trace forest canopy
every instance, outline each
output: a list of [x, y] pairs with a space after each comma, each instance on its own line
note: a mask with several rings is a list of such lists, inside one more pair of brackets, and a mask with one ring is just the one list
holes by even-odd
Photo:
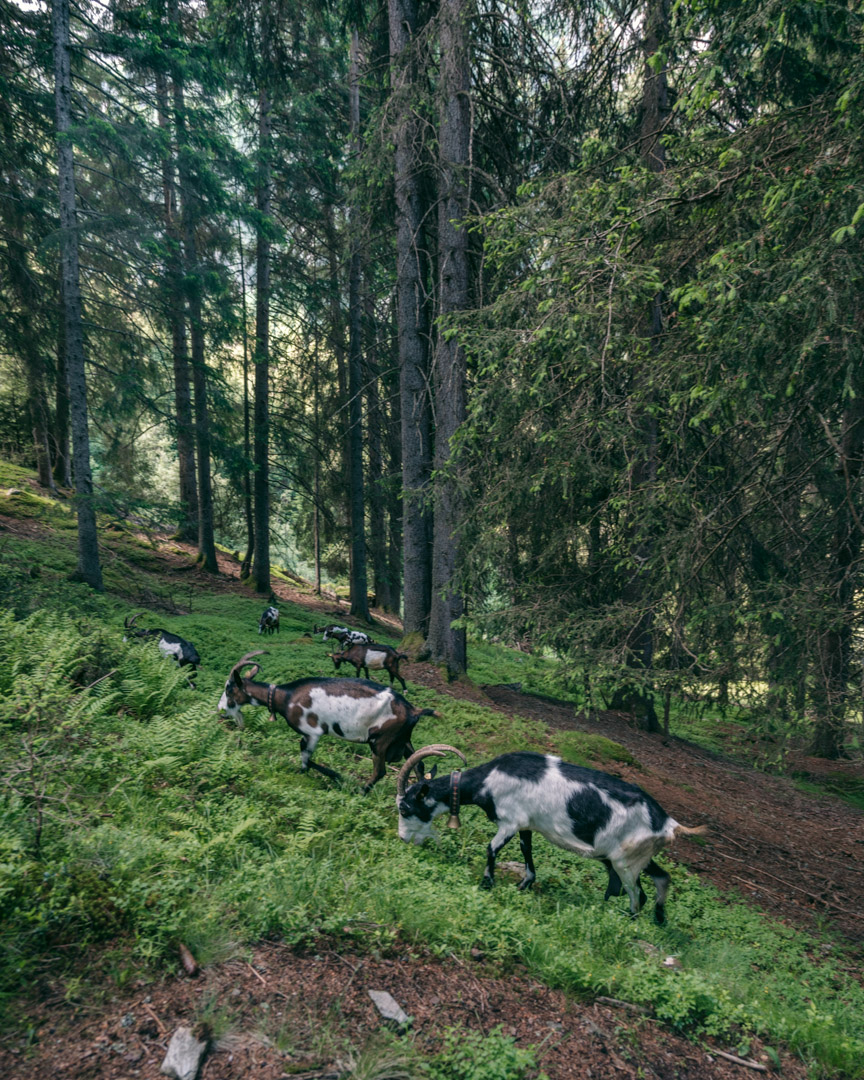
[[238, 551], [251, 588], [268, 595], [274, 562], [323, 586], [348, 580], [352, 615], [368, 621], [371, 607], [398, 614], [431, 659], [458, 675], [470, 662], [470, 637], [492, 637], [555, 657], [588, 700], [632, 711], [653, 731], [683, 694], [743, 708], [769, 732], [794, 733], [824, 757], [841, 757], [861, 715], [864, 414], [861, 298], [864, 213], [864, 6], [852, 0], [541, 0], [390, 0], [386, 3], [148, 0], [0, 3], [0, 413], [3, 456], [38, 470], [40, 485], [76, 502], [80, 578], [101, 588], [97, 520], [122, 519], [194, 542], [203, 568], [216, 573], [216, 545]]

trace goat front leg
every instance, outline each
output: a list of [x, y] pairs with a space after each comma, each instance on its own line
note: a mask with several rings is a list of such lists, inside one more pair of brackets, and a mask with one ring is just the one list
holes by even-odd
[[515, 834], [517, 830], [509, 825], [501, 825], [497, 833], [488, 846], [487, 851], [487, 863], [480, 884], [482, 888], [489, 889], [493, 888], [495, 863], [497, 856], [503, 848]]
[[341, 779], [340, 774], [311, 760], [313, 754], [318, 741], [320, 737], [319, 735], [304, 735], [301, 740], [300, 746], [301, 752], [301, 771], [304, 772], [313, 769], [332, 779]]
[[383, 752], [373, 752], [373, 770], [372, 775], [368, 783], [363, 787], [363, 793], [367, 794], [381, 778], [385, 775], [386, 769], [386, 754]]
[[525, 876], [519, 883], [517, 887], [520, 891], [530, 889], [536, 879], [536, 875], [532, 855], [532, 834], [531, 830], [520, 830], [519, 834], [520, 840], [520, 847], [525, 863]]
[[[601, 859], [607, 870], [608, 876], [608, 881], [604, 901], [608, 901], [609, 897], [620, 897], [623, 890], [622, 882], [609, 859]], [[646, 903], [647, 897], [639, 881], [639, 909]]]
[[[655, 922], [659, 925], [665, 924], [665, 901], [671, 881], [670, 875], [651, 859], [644, 871], [652, 878], [656, 893], [656, 899], [654, 913]], [[644, 894], [640, 888], [640, 893], [644, 904]]]

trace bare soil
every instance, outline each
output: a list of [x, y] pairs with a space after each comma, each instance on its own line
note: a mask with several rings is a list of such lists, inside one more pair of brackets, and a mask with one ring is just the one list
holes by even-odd
[[[171, 1034], [180, 1026], [212, 1025], [211, 1050], [199, 1074], [200, 1080], [226, 1080], [252, 1076], [265, 1080], [348, 1080], [352, 1075], [352, 1055], [381, 1043], [382, 1022], [368, 995], [368, 990], [387, 990], [412, 1018], [411, 1031], [402, 1038], [414, 1041], [423, 1055], [439, 1050], [443, 1028], [457, 1025], [487, 1033], [498, 1025], [520, 1045], [537, 1045], [538, 1063], [551, 1080], [606, 1080], [613, 1077], [655, 1080], [742, 1080], [751, 1070], [671, 1033], [640, 1012], [607, 1002], [583, 1003], [530, 979], [524, 972], [486, 973], [484, 961], [467, 964], [401, 955], [389, 959], [336, 951], [335, 943], [321, 941], [317, 952], [299, 952], [268, 942], [255, 949], [251, 964], [240, 959], [213, 966], [197, 979], [178, 976], [155, 986], [140, 985], [95, 1009], [60, 1003], [33, 1009], [33, 1038], [29, 1048], [18, 1038], [0, 1043], [0, 1074], [18, 1080], [98, 1080], [157, 1079]], [[804, 1080], [806, 1072], [801, 1063], [786, 1057], [782, 1071], [787, 1080]], [[770, 1065], [770, 1060], [754, 1042], [749, 1057]], [[382, 1051], [381, 1063], [399, 1051], [391, 1046]], [[363, 1074], [386, 1080], [392, 1074], [385, 1071]]]

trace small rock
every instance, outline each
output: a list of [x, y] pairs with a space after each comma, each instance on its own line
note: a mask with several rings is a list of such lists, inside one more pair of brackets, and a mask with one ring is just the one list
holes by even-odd
[[121, 1026], [125, 1028], [131, 1027], [135, 1022], [135, 1018], [134, 1014], [128, 1013], [121, 1018]]
[[166, 1056], [160, 1068], [160, 1073], [178, 1080], [194, 1080], [197, 1076], [201, 1063], [207, 1051], [208, 1043], [197, 1039], [190, 1029], [181, 1026], [174, 1033], [171, 1039]]
[[470, 951], [470, 955], [472, 959], [478, 962], [483, 960], [485, 957], [485, 953], [480, 949], [476, 947], [472, 947]]
[[410, 1022], [410, 1018], [390, 994], [385, 991], [369, 990], [368, 994], [382, 1018], [395, 1023], [402, 1027], [407, 1026]]
[[683, 970], [683, 965], [675, 956], [666, 956], [662, 962], [662, 966], [668, 969]]

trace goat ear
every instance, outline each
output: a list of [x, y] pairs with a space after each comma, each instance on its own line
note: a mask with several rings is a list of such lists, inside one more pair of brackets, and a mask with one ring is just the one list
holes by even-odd
[[243, 684], [243, 680], [241, 675], [239, 671], [235, 669], [232, 673], [233, 678], [236, 684], [242, 688]]
[[424, 773], [427, 780], [433, 780], [437, 774], [438, 766], [436, 762], [428, 772]]
[[429, 786], [427, 783], [423, 783], [420, 788], [419, 795], [421, 798], [425, 798], [429, 791]]

